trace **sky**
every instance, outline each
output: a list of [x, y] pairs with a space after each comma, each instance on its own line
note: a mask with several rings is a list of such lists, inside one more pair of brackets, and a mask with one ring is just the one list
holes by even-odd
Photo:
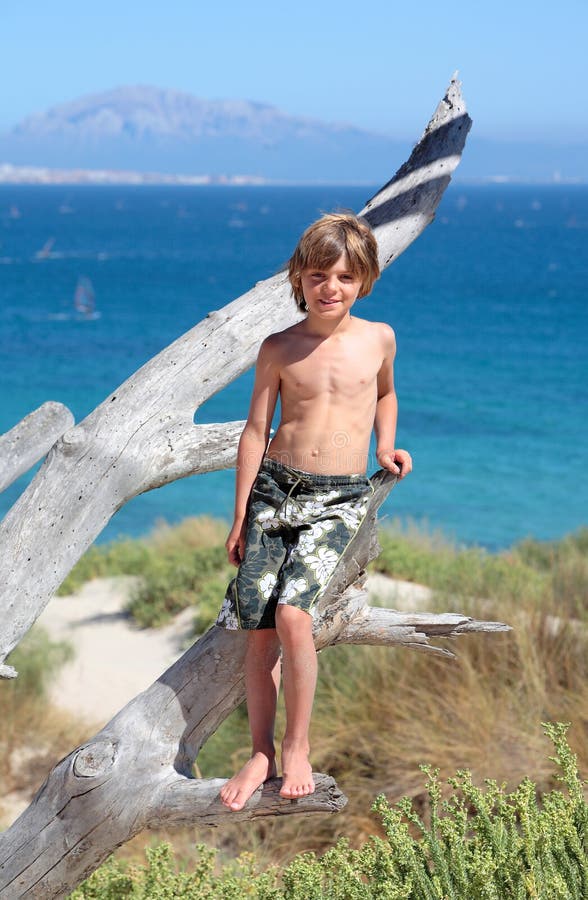
[[383, 0], [362, 3], [357, 0], [302, 0], [282, 4], [275, 0], [191, 0], [103, 0], [89, 5], [75, 0], [0, 0], [0, 78], [4, 87], [0, 115], [0, 130], [9, 129], [24, 117], [78, 97], [128, 84], [144, 84], [185, 91], [206, 99], [247, 99], [274, 105], [286, 113], [351, 124], [401, 138], [416, 139], [455, 70], [459, 70], [465, 97], [479, 136], [507, 139], [547, 139], [558, 143], [588, 140], [588, 52], [588, 0], [451, 0], [422, 0], [412, 3]]

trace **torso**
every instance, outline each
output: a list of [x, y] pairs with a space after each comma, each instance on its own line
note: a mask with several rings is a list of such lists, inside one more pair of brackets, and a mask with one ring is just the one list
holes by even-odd
[[362, 473], [366, 471], [370, 441], [377, 401], [377, 377], [385, 356], [380, 325], [353, 317], [349, 328], [340, 334], [336, 332], [326, 337], [306, 333], [303, 322], [275, 336], [279, 339], [281, 419], [277, 432], [270, 442], [266, 455], [285, 464], [308, 472], [328, 474]]

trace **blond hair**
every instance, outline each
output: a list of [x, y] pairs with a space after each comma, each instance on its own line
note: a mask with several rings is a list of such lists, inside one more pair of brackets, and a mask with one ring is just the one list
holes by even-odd
[[345, 213], [334, 213], [325, 215], [308, 227], [302, 236], [288, 264], [288, 276], [296, 302], [301, 310], [307, 310], [302, 289], [301, 276], [305, 269], [325, 270], [331, 268], [344, 253], [347, 257], [351, 272], [362, 281], [358, 297], [364, 297], [369, 293], [375, 281], [380, 275], [377, 242], [368, 225], [353, 214]]

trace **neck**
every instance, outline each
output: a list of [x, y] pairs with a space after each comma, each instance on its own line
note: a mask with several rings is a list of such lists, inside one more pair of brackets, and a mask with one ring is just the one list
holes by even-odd
[[305, 330], [310, 334], [326, 338], [334, 334], [344, 334], [351, 326], [352, 318], [348, 310], [340, 320], [324, 320], [319, 317], [309, 313], [305, 321]]

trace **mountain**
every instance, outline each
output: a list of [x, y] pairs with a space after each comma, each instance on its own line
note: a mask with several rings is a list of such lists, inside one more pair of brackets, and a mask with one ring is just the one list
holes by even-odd
[[[245, 174], [286, 181], [385, 182], [410, 152], [411, 142], [341, 124], [331, 124], [309, 118], [290, 116], [270, 105], [244, 100], [204, 100], [187, 93], [143, 86], [117, 88], [106, 92], [80, 98], [27, 118], [0, 136], [0, 160], [20, 166], [46, 166], [62, 168], [125, 169], [147, 172], [223, 175]], [[557, 172], [564, 178], [588, 179], [588, 145], [582, 144], [494, 141], [475, 137], [475, 126], [458, 172], [459, 178], [477, 179], [495, 175], [511, 179], [551, 181]]]
[[271, 105], [241, 100], [208, 101], [181, 92], [141, 86], [118, 88], [104, 93], [80, 98], [24, 120], [7, 133], [0, 135], [0, 159], [19, 165], [39, 165], [65, 167], [133, 169], [143, 171], [225, 174], [245, 173], [286, 180], [368, 181], [389, 176], [391, 166], [401, 162], [411, 147], [408, 143], [345, 125], [329, 124], [308, 118], [288, 116]]

